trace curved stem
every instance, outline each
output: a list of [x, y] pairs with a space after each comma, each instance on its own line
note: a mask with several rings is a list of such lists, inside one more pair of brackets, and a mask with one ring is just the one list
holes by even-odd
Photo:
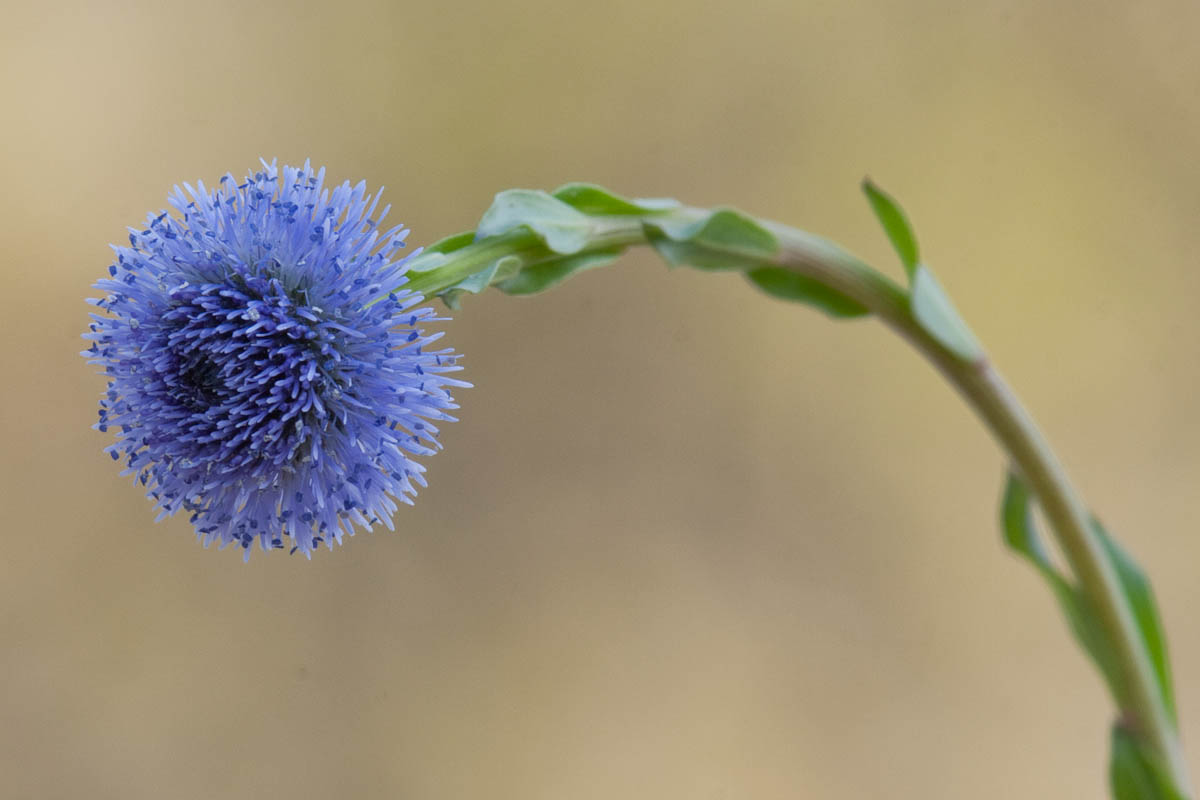
[[1190, 781], [1176, 730], [1161, 699], [1152, 666], [1141, 644], [1140, 634], [1114, 568], [1092, 526], [1089, 513], [1052, 449], [1014, 393], [988, 360], [964, 361], [932, 338], [913, 317], [903, 290], [851, 255], [823, 241], [814, 244], [810, 235], [777, 225], [771, 227], [783, 246], [777, 264], [828, 283], [867, 307], [931, 361], [967, 401], [996, 438], [1039, 501], [1081, 589], [1114, 646], [1127, 706], [1121, 709], [1124, 723], [1154, 746], [1177, 788], [1191, 798]]
[[[1035, 423], [986, 357], [966, 360], [936, 340], [914, 316], [907, 291], [851, 254], [824, 239], [784, 225], [760, 221], [780, 245], [771, 258], [710, 243], [702, 245], [713, 252], [786, 269], [827, 286], [866, 307], [925, 356], [962, 395], [995, 437], [1040, 503], [1080, 588], [1112, 645], [1117, 665], [1122, 723], [1157, 752], [1173, 784], [1188, 798], [1193, 796], [1177, 733], [1157, 687], [1154, 670], [1142, 645], [1139, 630], [1124, 596], [1118, 575], [1094, 529], [1085, 506]], [[558, 257], [529, 229], [517, 229], [505, 234], [483, 238], [446, 256], [434, 253], [414, 257], [407, 289], [430, 295], [439, 294], [505, 256], [516, 256], [524, 268]], [[660, 223], [634, 215], [596, 217], [584, 252], [649, 243], [646, 225]], [[710, 211], [679, 206], [669, 212], [672, 222], [686, 224], [708, 218]]]

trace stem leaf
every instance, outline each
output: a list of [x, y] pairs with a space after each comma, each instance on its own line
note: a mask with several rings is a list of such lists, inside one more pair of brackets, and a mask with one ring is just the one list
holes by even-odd
[[473, 231], [467, 231], [444, 238], [429, 246], [423, 248], [419, 253], [412, 256], [406, 263], [406, 272], [414, 274], [430, 272], [439, 268], [447, 262], [449, 254], [461, 249], [473, 243], [475, 236]]
[[471, 244], [475, 241], [475, 231], [465, 231], [444, 238], [424, 248], [422, 252], [425, 254], [432, 253], [448, 254], [461, 249]]
[[458, 290], [477, 294], [482, 292], [493, 283], [510, 278], [520, 270], [521, 261], [517, 256], [509, 255], [496, 260], [487, 268], [471, 275], [449, 288], [453, 290]]
[[586, 252], [540, 262], [520, 270], [511, 276], [496, 283], [497, 288], [510, 295], [524, 295], [537, 293], [556, 285], [572, 275], [584, 270], [606, 265], [616, 260], [622, 254], [623, 248], [612, 248], [606, 250]]
[[[693, 245], [697, 248], [714, 250], [730, 254], [735, 261], [738, 255], [746, 256], [742, 262], [774, 258], [779, 250], [778, 241], [772, 233], [752, 218], [738, 211], [726, 208], [717, 210], [698, 220], [664, 218], [647, 221], [647, 227], [661, 232], [660, 242], [683, 244]], [[677, 261], [668, 258], [673, 264], [686, 263], [703, 268], [726, 268], [722, 267], [708, 267], [688, 259]]]
[[1124, 598], [1133, 613], [1145, 649], [1153, 666], [1163, 704], [1173, 723], [1177, 724], [1176, 713], [1165, 634], [1151, 586], [1144, 572], [1097, 520], [1093, 519], [1092, 525], [1117, 573], [1123, 592]]
[[851, 318], [865, 315], [870, 313], [866, 307], [831, 288], [813, 279], [796, 273], [781, 267], [761, 267], [745, 272], [748, 280], [763, 291], [776, 298], [809, 304], [835, 318]]
[[662, 235], [654, 228], [647, 226], [647, 238], [650, 244], [667, 263], [673, 267], [685, 265], [708, 271], [747, 271], [762, 265], [758, 259], [739, 254], [712, 250], [700, 245], [678, 241]]
[[1112, 727], [1109, 778], [1114, 800], [1186, 800], [1172, 784], [1160, 759], [1141, 742], [1123, 724], [1117, 723]]
[[697, 220], [685, 218], [667, 218], [646, 220], [644, 226], [648, 241], [671, 266], [689, 265], [704, 270], [737, 270], [746, 271], [762, 266], [762, 260], [773, 258], [779, 250], [778, 242], [773, 234], [753, 219], [732, 209], [719, 209]]
[[[1001, 519], [1005, 542], [1014, 550], [1029, 560], [1048, 582], [1062, 608], [1077, 639], [1099, 668], [1118, 706], [1128, 707], [1123, 698], [1125, 690], [1113, 647], [1086, 597], [1051, 562], [1035, 530], [1030, 509], [1031, 493], [1023, 481], [1011, 471], [1008, 476], [1001, 505]], [[1129, 604], [1141, 635], [1142, 644], [1153, 666], [1164, 705], [1173, 723], [1176, 715], [1171, 685], [1164, 633], [1149, 582], [1141, 569], [1096, 520], [1092, 526], [1119, 578], [1123, 600]], [[1160, 754], [1126, 725], [1119, 721], [1112, 730], [1109, 778], [1115, 800], [1184, 800], [1172, 781]]]
[[1031, 495], [1026, 485], [1017, 475], [1010, 471], [1007, 475], [1001, 506], [1001, 526], [1006, 544], [1012, 549], [1027, 558], [1043, 574], [1051, 573], [1060, 579], [1062, 578], [1052, 564], [1035, 529], [1030, 508]]
[[588, 215], [638, 216], [659, 213], [678, 207], [678, 201], [667, 199], [632, 200], [613, 193], [597, 185], [585, 183], [569, 183], [553, 191], [553, 197]]
[[1006, 544], [1029, 561], [1048, 583], [1060, 606], [1076, 639], [1097, 666], [1116, 701], [1120, 703], [1122, 694], [1116, 662], [1102, 628], [1084, 596], [1051, 562], [1042, 544], [1033, 522], [1031, 510], [1031, 493], [1023, 481], [1010, 471], [1008, 475], [1001, 504], [1001, 525]]
[[497, 193], [492, 205], [484, 214], [475, 233], [477, 240], [504, 234], [523, 226], [528, 228], [540, 237], [550, 250], [565, 256], [580, 252], [589, 242], [594, 230], [594, 219], [544, 191], [517, 189]]
[[913, 280], [920, 260], [918, 247], [915, 235], [904, 211], [894, 199], [867, 178], [862, 181], [862, 188], [868, 199], [876, 216], [900, 258], [910, 280]]
[[977, 361], [983, 357], [983, 348], [970, 329], [963, 320], [932, 272], [924, 264], [918, 264], [913, 277], [910, 299], [913, 315], [927, 333], [952, 352], [966, 361]]
[[467, 277], [439, 293], [442, 300], [450, 308], [456, 310], [460, 308], [460, 299], [462, 295], [467, 293], [478, 294], [482, 292], [495, 282], [508, 279], [519, 272], [522, 262], [517, 256], [509, 255], [495, 260], [486, 268]]

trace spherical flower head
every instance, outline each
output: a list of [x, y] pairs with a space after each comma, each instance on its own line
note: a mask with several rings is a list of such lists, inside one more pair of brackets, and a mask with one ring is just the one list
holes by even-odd
[[429, 348], [442, 334], [427, 334], [420, 325], [439, 319], [431, 308], [417, 308], [424, 298], [403, 289], [407, 258], [400, 257], [407, 229], [379, 229], [388, 207], [376, 213], [380, 195], [368, 195], [364, 184], [323, 187], [324, 169], [264, 166], [240, 183], [227, 174], [211, 192], [203, 183], [175, 188], [168, 199], [174, 211], [149, 216], [145, 229], [130, 229], [129, 246], [118, 246], [109, 277], [95, 284], [107, 296], [90, 301], [104, 313], [93, 313], [85, 356], [104, 369], [109, 382], [95, 428], [116, 431], [116, 441], [105, 449], [146, 489], [163, 517], [186, 511], [202, 543], [238, 544], [248, 557], [255, 540], [265, 550], [288, 548], [309, 555], [321, 543], [331, 548], [356, 529], [382, 522], [390, 528], [397, 501], [409, 503], [424, 481], [422, 465], [413, 460], [439, 449], [437, 424], [456, 408], [448, 388], [469, 385], [446, 376], [459, 369], [452, 351]]

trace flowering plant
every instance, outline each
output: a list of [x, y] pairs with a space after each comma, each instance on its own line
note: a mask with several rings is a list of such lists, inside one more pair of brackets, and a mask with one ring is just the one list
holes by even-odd
[[459, 368], [453, 351], [428, 349], [442, 334], [426, 334], [420, 326], [437, 319], [422, 297], [403, 287], [408, 259], [400, 256], [407, 230], [378, 228], [388, 210], [360, 184], [324, 188], [324, 170], [265, 167], [239, 184], [227, 175], [212, 192], [204, 186], [176, 188], [169, 199], [179, 218], [167, 212], [151, 216], [145, 229], [130, 231], [129, 246], [116, 247], [116, 262], [97, 287], [108, 294], [92, 302], [106, 314], [93, 314], [85, 355], [104, 368], [110, 384], [100, 405], [98, 429], [119, 431], [107, 452], [147, 489], [162, 517], [186, 510], [203, 543], [238, 544], [248, 558], [255, 540], [264, 550], [288, 546], [309, 556], [316, 545], [338, 543], [358, 525], [390, 524], [397, 501], [410, 503], [425, 469], [412, 457], [431, 455], [437, 447], [437, 426], [455, 406], [448, 389], [466, 384], [446, 376]]
[[[380, 230], [379, 196], [367, 196], [364, 184], [325, 189], [322, 172], [269, 165], [240, 183], [227, 176], [213, 192], [200, 185], [172, 193], [172, 213], [152, 214], [145, 229], [133, 230], [102, 282], [85, 354], [109, 376], [97, 428], [118, 430], [108, 451], [148, 492], [162, 516], [187, 511], [201, 541], [277, 550], [288, 545], [309, 555], [319, 543], [330, 547], [358, 527], [390, 523], [397, 501], [410, 502], [424, 470], [412, 457], [431, 455], [437, 447], [436, 426], [455, 407], [449, 389], [468, 385], [447, 375], [459, 368], [453, 351], [428, 349], [439, 336], [420, 327], [439, 318], [422, 302], [436, 296], [455, 309], [463, 296], [493, 287], [516, 296], [544, 291], [578, 272], [614, 261], [628, 247], [647, 243], [673, 265], [738, 272], [771, 297], [810, 305], [835, 318], [876, 317], [920, 351], [965, 398], [1003, 447], [1010, 465], [1001, 503], [1001, 526], [1006, 543], [1045, 578], [1079, 642], [1100, 671], [1120, 712], [1111, 732], [1110, 785], [1117, 800], [1169, 800], [1192, 797], [1179, 740], [1165, 638], [1149, 582], [1134, 561], [1090, 514], [1044, 439], [988, 358], [921, 256], [908, 219], [893, 199], [868, 181], [863, 190], [903, 264], [908, 283], [900, 285], [827, 240], [731, 209], [703, 210], [666, 200], [630, 200], [589, 184], [569, 184], [552, 193], [514, 189], [499, 194], [476, 228], [400, 258], [406, 230]], [[1045, 514], [1067, 567], [1058, 567], [1031, 521], [1035, 502]]]

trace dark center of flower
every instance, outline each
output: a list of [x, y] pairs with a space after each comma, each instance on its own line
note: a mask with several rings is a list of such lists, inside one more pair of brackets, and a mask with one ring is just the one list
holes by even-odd
[[182, 354], [180, 359], [179, 386], [178, 396], [181, 402], [194, 411], [203, 411], [218, 402], [225, 385], [220, 375], [220, 366], [203, 352], [196, 352], [191, 354]]
[[177, 410], [171, 431], [188, 452], [198, 449], [228, 468], [280, 468], [318, 457], [321, 431], [342, 425], [335, 411], [353, 376], [343, 373], [347, 354], [361, 334], [334, 321], [319, 307], [308, 304], [302, 290], [286, 291], [278, 277], [236, 274], [221, 284], [184, 285], [171, 293], [173, 305], [163, 316], [165, 339], [158, 373], [166, 395]]

